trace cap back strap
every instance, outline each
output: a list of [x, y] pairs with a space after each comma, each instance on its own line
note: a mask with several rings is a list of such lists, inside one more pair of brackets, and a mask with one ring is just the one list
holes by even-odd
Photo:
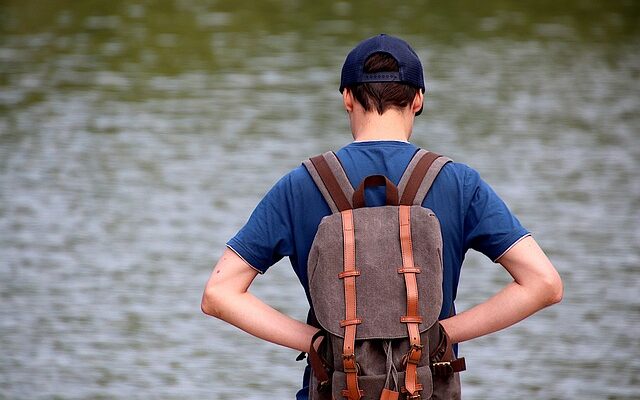
[[330, 151], [304, 161], [303, 164], [307, 169], [324, 198], [333, 213], [339, 212], [353, 208], [351, 200], [353, 196], [354, 190], [340, 162], [334, 153]]
[[447, 157], [421, 149], [419, 149], [414, 156], [407, 167], [399, 183], [398, 188], [401, 194], [400, 201], [400, 205], [421, 205], [425, 198], [435, 179], [444, 165], [452, 160]]

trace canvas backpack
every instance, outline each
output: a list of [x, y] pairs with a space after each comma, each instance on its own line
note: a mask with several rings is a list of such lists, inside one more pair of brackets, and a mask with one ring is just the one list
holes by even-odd
[[[421, 205], [439, 171], [451, 159], [419, 149], [409, 163], [397, 187], [383, 175], [367, 176], [356, 189], [352, 187], [336, 155], [332, 151], [306, 160], [304, 164], [333, 213], [322, 219], [312, 245], [308, 263], [309, 288], [313, 312], [309, 321], [321, 330], [313, 338], [309, 358], [312, 370], [308, 397], [313, 400], [350, 399], [394, 400], [399, 399], [454, 399], [460, 397], [460, 384], [457, 372], [465, 369], [464, 358], [456, 359], [446, 333], [438, 321], [442, 305], [442, 239], [439, 221], [433, 212]], [[365, 207], [365, 188], [384, 185], [386, 193], [386, 205], [378, 207]]]

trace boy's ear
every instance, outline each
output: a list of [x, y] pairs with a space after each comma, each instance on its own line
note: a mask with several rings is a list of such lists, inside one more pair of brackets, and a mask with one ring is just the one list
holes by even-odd
[[349, 88], [344, 88], [342, 95], [343, 99], [343, 103], [346, 110], [349, 113], [353, 111], [354, 103], [354, 99], [353, 94]]
[[412, 111], [415, 113], [419, 112], [422, 109], [424, 101], [424, 93], [420, 90], [418, 90], [413, 100], [412, 105]]

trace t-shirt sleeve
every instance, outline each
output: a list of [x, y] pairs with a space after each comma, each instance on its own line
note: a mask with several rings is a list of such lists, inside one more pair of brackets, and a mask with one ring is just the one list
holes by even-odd
[[286, 175], [270, 189], [253, 211], [246, 224], [227, 242], [227, 246], [260, 273], [264, 273], [271, 266], [285, 256], [290, 256], [293, 251], [293, 240], [290, 207], [291, 198], [290, 189], [290, 176]]
[[471, 248], [484, 254], [495, 262], [503, 254], [522, 238], [530, 234], [512, 213], [504, 202], [496, 193], [480, 176], [477, 171], [469, 168], [465, 174], [464, 191], [466, 210], [464, 222], [464, 228], [465, 248]]

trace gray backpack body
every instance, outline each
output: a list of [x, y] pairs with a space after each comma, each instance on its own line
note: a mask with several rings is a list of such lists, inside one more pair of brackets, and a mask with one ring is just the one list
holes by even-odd
[[[312, 369], [309, 398], [322, 400], [341, 399], [357, 400], [362, 399], [390, 400], [399, 399], [454, 399], [460, 397], [460, 384], [457, 372], [465, 369], [464, 359], [455, 359], [448, 337], [438, 321], [442, 305], [442, 239], [439, 221], [432, 210], [422, 207], [422, 202], [440, 170], [451, 159], [420, 149], [413, 157], [397, 187], [382, 175], [369, 176], [354, 190], [335, 154], [331, 152], [306, 160], [304, 164], [332, 210], [332, 214], [322, 219], [313, 242], [308, 261], [309, 288], [314, 313], [313, 322], [320, 330], [313, 339], [309, 359]], [[365, 207], [365, 189], [372, 186], [386, 186], [386, 205], [379, 207]]]

